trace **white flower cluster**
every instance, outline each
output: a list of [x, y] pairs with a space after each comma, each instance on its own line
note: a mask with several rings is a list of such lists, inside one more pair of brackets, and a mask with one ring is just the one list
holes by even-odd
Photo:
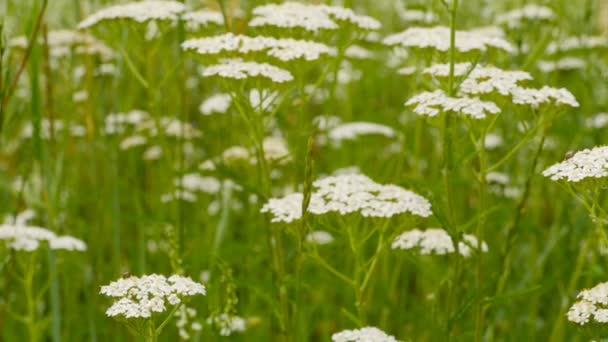
[[608, 126], [608, 113], [599, 113], [594, 116], [593, 117], [586, 120], [586, 126], [590, 128], [600, 129], [605, 127]]
[[211, 96], [202, 102], [199, 108], [200, 113], [204, 115], [210, 115], [214, 113], [226, 113], [232, 104], [232, 100], [230, 95], [225, 93], [218, 93]]
[[529, 88], [515, 88], [512, 92], [512, 100], [513, 104], [530, 105], [536, 108], [542, 104], [554, 103], [558, 105], [564, 105], [572, 107], [579, 107], [579, 103], [571, 92], [564, 88], [555, 88], [547, 86], [543, 86], [541, 89]]
[[173, 275], [168, 278], [162, 275], [154, 274], [140, 277], [131, 276], [127, 278], [122, 278], [107, 285], [101, 287], [100, 294], [117, 299], [108, 310], [107, 308], [106, 315], [110, 317], [122, 316], [127, 319], [132, 318], [149, 318], [155, 313], [160, 313], [166, 311], [168, 306], [174, 306], [180, 304], [185, 297], [189, 297], [197, 295], [205, 295], [206, 291], [204, 286], [194, 281], [190, 278], [177, 275]]
[[203, 77], [210, 77], [215, 76], [238, 80], [262, 77], [276, 83], [285, 83], [293, 80], [292, 74], [288, 71], [266, 63], [246, 62], [236, 59], [232, 59], [219, 64], [210, 66], [205, 68], [202, 74]]
[[40, 247], [41, 242], [47, 242], [52, 250], [86, 251], [87, 245], [82, 241], [70, 236], [58, 236], [50, 230], [41, 227], [21, 225], [3, 224], [0, 227], [0, 239], [5, 241], [7, 247], [11, 249], [29, 252], [36, 250]]
[[549, 54], [563, 53], [578, 50], [586, 50], [603, 49], [608, 48], [608, 38], [604, 36], [587, 36], [583, 35], [578, 37], [568, 37], [563, 39], [558, 42], [553, 42], [547, 46], [546, 52]]
[[196, 333], [202, 331], [203, 327], [201, 323], [195, 320], [197, 313], [196, 309], [183, 305], [175, 312], [176, 321], [176, 325], [180, 338], [184, 340], [188, 340], [192, 337], [191, 333]]
[[[60, 58], [73, 55], [72, 54], [99, 56], [104, 62], [115, 57], [115, 52], [107, 46], [89, 34], [70, 30], [54, 30], [47, 33], [47, 42], [49, 50], [49, 56], [52, 58]], [[12, 39], [8, 42], [8, 46], [15, 48], [26, 49], [28, 44], [28, 40], [25, 36], [21, 36]], [[43, 42], [43, 38], [39, 37], [40, 44]], [[55, 65], [52, 62], [51, 66]]]
[[[430, 27], [432, 28], [420, 27], [415, 27], [409, 28], [402, 32], [387, 36], [383, 41], [384, 45], [395, 46], [401, 46], [407, 48], [430, 48], [445, 52], [449, 50], [450, 46], [450, 28], [443, 26]], [[515, 48], [506, 40], [502, 37], [492, 32], [485, 30], [472, 30], [470, 31], [456, 31], [455, 48], [460, 52], [481, 51], [485, 51], [490, 47], [500, 49], [510, 53], [515, 52]]]
[[[54, 119], [51, 124], [50, 120], [46, 118], [42, 118], [40, 125], [40, 137], [46, 140], [50, 139], [52, 135], [56, 137], [61, 135], [66, 134], [73, 137], [84, 137], [87, 133], [87, 128], [79, 124], [71, 123], [67, 126], [63, 121], [59, 119]], [[24, 139], [29, 139], [33, 137], [34, 133], [34, 127], [32, 123], [28, 122], [21, 132], [21, 137]]]
[[399, 342], [396, 338], [387, 334], [381, 330], [375, 327], [365, 327], [360, 329], [350, 330], [345, 330], [338, 333], [332, 334], [332, 342]]
[[[421, 255], [442, 255], [455, 253], [455, 247], [451, 237], [444, 229], [436, 228], [430, 228], [423, 231], [416, 229], [409, 231], [403, 233], [395, 239], [391, 245], [392, 249], [399, 249], [403, 250], [418, 249]], [[472, 253], [471, 247], [477, 249], [479, 242], [475, 236], [467, 234], [463, 234], [463, 240], [458, 245], [460, 254], [465, 257], [470, 257]], [[481, 248], [481, 252], [487, 252], [488, 248], [486, 243], [482, 241]]]
[[194, 31], [198, 30], [201, 26], [205, 27], [211, 24], [220, 25], [224, 25], [224, 20], [223, 16], [220, 12], [209, 10], [199, 10], [197, 11], [185, 13], [182, 17], [186, 24], [186, 28], [190, 31]]
[[565, 70], [567, 71], [581, 69], [585, 69], [587, 65], [586, 61], [582, 59], [574, 57], [565, 57], [555, 61], [539, 61], [537, 64], [538, 69], [544, 73], [548, 73], [561, 70]]
[[141, 23], [153, 20], [176, 20], [180, 14], [187, 10], [185, 5], [177, 1], [169, 1], [147, 0], [145, 1], [135, 2], [107, 7], [94, 13], [86, 18], [78, 24], [78, 29], [85, 29], [94, 26], [103, 21], [111, 20], [126, 19], [135, 21]]
[[511, 28], [520, 28], [525, 22], [540, 21], [550, 21], [555, 19], [556, 15], [552, 9], [548, 7], [533, 4], [529, 4], [521, 8], [515, 9], [497, 16], [496, 21], [500, 24], [504, 24]]
[[590, 178], [595, 179], [608, 177], [608, 146], [602, 146], [583, 150], [576, 153], [565, 161], [555, 164], [543, 171], [543, 175], [555, 181], [564, 180], [576, 183]]
[[438, 16], [435, 12], [431, 11], [425, 11], [417, 9], [404, 9], [396, 3], [396, 7], [398, 16], [406, 23], [413, 23], [430, 24], [434, 23], [438, 21]]
[[213, 177], [208, 177], [202, 176], [197, 173], [189, 173], [185, 174], [181, 177], [174, 179], [174, 185], [177, 187], [187, 191], [194, 192], [202, 192], [210, 194], [215, 194], [219, 192], [221, 188], [221, 182], [217, 179]]
[[391, 138], [396, 136], [396, 132], [391, 127], [371, 122], [351, 122], [349, 123], [342, 124], [331, 129], [328, 133], [329, 138], [333, 143], [338, 144], [346, 140], [354, 140], [361, 136], [368, 135], [380, 135]]
[[[519, 82], [534, 79], [529, 73], [522, 71], [506, 71], [493, 66], [484, 66], [478, 65], [474, 67], [468, 62], [454, 65], [454, 76], [466, 76], [459, 86], [459, 93], [466, 95], [484, 95], [493, 93], [497, 93], [504, 96], [512, 96], [512, 103], [537, 107], [542, 104], [546, 104], [554, 102], [559, 105], [566, 105], [572, 107], [578, 107], [579, 105], [573, 94], [563, 87], [559, 89], [546, 86], [539, 89], [522, 87]], [[423, 73], [432, 75], [439, 78], [449, 77], [449, 64], [437, 64], [425, 69]], [[436, 101], [445, 101], [439, 97], [441, 92], [437, 93], [433, 98]], [[425, 98], [431, 98], [431, 95], [426, 95]]]
[[488, 114], [496, 114], [500, 112], [499, 108], [495, 103], [474, 98], [464, 97], [450, 97], [441, 90], [436, 90], [432, 92], [423, 92], [409, 99], [405, 104], [407, 106], [415, 106], [413, 110], [416, 114], [420, 115], [433, 117], [438, 115], [442, 112], [462, 113], [476, 119], [482, 119], [486, 118]]
[[313, 231], [307, 234], [305, 238], [305, 240], [307, 243], [319, 245], [323, 245], [332, 243], [334, 240], [334, 238], [329, 232], [321, 230], [316, 230], [318, 231]]
[[601, 283], [590, 289], [586, 289], [580, 292], [576, 298], [580, 300], [571, 306], [567, 314], [568, 320], [581, 325], [585, 325], [593, 318], [594, 321], [600, 323], [608, 323], [608, 283]]
[[281, 164], [289, 162], [291, 159], [290, 152], [288, 148], [287, 142], [284, 138], [276, 136], [270, 136], [264, 138], [262, 146], [264, 153], [265, 159], [270, 162], [277, 162]]
[[272, 4], [255, 7], [253, 13], [254, 17], [249, 21], [249, 26], [256, 27], [270, 26], [284, 28], [300, 28], [312, 32], [317, 32], [321, 30], [335, 30], [339, 29], [342, 23], [352, 25], [358, 29], [367, 30], [377, 30], [382, 26], [376, 19], [366, 16], [358, 15], [348, 8], [334, 6], [305, 4], [296, 2], [286, 2], [281, 4]]
[[219, 329], [220, 336], [229, 336], [236, 332], [242, 333], [246, 331], [247, 327], [247, 321], [239, 316], [229, 315], [223, 312], [222, 314], [211, 317], [207, 320], [208, 324], [212, 324], [216, 325]]
[[[315, 215], [334, 213], [345, 215], [358, 212], [365, 217], [390, 217], [400, 214], [407, 213], [422, 217], [428, 217], [432, 214], [431, 205], [424, 197], [395, 185], [383, 185], [376, 183], [366, 176], [358, 174], [344, 174], [323, 178], [313, 182], [313, 190], [308, 208], [309, 212]], [[301, 218], [303, 195], [299, 193], [294, 193], [281, 198], [270, 199], [262, 208], [261, 212], [273, 214], [272, 222], [284, 222], [289, 223]]]
[[112, 113], [105, 117], [104, 122], [104, 133], [108, 135], [120, 134], [124, 133], [127, 129], [131, 128], [135, 128], [147, 121], [150, 120], [150, 114], [144, 111], [140, 110], [132, 110], [128, 112], [124, 112]]
[[373, 59], [375, 56], [374, 52], [371, 51], [359, 45], [354, 44], [356, 45], [351, 45], [345, 50], [344, 54], [347, 58], [360, 60]]
[[201, 137], [202, 133], [188, 122], [184, 122], [176, 118], [170, 117], [162, 117], [157, 122], [154, 120], [150, 120], [144, 121], [138, 124], [137, 129], [140, 132], [144, 132], [150, 136], [155, 136], [159, 135], [159, 127], [162, 135], [177, 138], [182, 138], [188, 140]]
[[253, 37], [242, 35], [236, 35], [232, 33], [227, 33], [222, 35], [210, 37], [190, 39], [182, 43], [182, 49], [195, 52], [202, 55], [215, 55], [227, 52], [236, 52], [242, 54], [265, 51], [267, 55], [278, 59], [285, 62], [297, 59], [303, 59], [308, 61], [317, 60], [323, 55], [331, 55], [335, 54], [335, 49], [331, 48], [324, 44], [306, 40], [284, 39], [279, 39], [272, 37], [259, 36]]

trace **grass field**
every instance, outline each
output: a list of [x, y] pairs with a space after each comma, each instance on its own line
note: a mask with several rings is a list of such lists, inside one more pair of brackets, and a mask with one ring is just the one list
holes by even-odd
[[119, 1], [101, 0], [1, 0], [0, 15], [0, 341], [448, 341], [600, 341], [608, 338], [608, 161], [608, 71], [608, 1], [438, 0], [358, 0], [273, 4], [256, 0]]

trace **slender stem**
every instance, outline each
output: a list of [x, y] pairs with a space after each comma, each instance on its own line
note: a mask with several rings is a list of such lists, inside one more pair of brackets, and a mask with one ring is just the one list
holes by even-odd
[[[450, 231], [454, 231], [455, 224], [454, 209], [454, 194], [452, 177], [453, 163], [452, 157], [451, 124], [451, 113], [445, 112], [442, 124], [442, 150], [443, 154], [442, 159], [442, 170], [443, 182], [446, 194], [447, 210], [447, 222], [450, 227], [445, 227]], [[459, 1], [454, 0], [450, 12], [451, 17], [450, 26], [450, 46], [449, 61], [450, 69], [448, 81], [448, 95], [452, 96], [456, 93], [454, 72], [456, 55], [456, 50], [455, 46], [456, 40], [456, 26], [457, 12]], [[448, 318], [452, 315], [452, 301], [459, 297], [456, 294], [457, 281], [452, 281], [449, 286], [447, 308]], [[457, 249], [456, 262], [456, 280], [460, 277], [460, 258], [458, 254], [458, 241], [453, 241]], [[446, 334], [449, 340], [451, 336], [451, 327], [450, 320], [446, 320]]]
[[[486, 128], [484, 128], [477, 144], [478, 151], [479, 173], [479, 209], [478, 207], [479, 217], [476, 232], [478, 243], [476, 247], [479, 252], [477, 256], [477, 282], [476, 287], [477, 291], [481, 291], [483, 287], [483, 257], [482, 247], [486, 217], [485, 213], [487, 206], [487, 177], [486, 168], [487, 158], [485, 144]], [[476, 304], [476, 340], [481, 342], [484, 324], [484, 315], [483, 304], [480, 299]]]

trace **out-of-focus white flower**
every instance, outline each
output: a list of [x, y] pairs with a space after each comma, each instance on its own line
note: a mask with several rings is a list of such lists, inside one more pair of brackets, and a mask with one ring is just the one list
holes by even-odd
[[249, 27], [260, 27], [269, 26], [293, 29], [300, 28], [312, 32], [317, 32], [321, 30], [337, 30], [342, 26], [349, 25], [362, 30], [378, 30], [381, 26], [380, 22], [370, 17], [356, 14], [351, 10], [346, 8], [334, 6], [306, 4], [295, 2], [287, 2], [280, 4], [271, 4], [259, 6], [253, 9], [253, 17], [249, 23]]
[[203, 115], [210, 115], [214, 113], [218, 113], [222, 114], [227, 112], [230, 107], [232, 103], [231, 95], [223, 93], [219, 93], [213, 95], [208, 98], [200, 105], [199, 110]]
[[608, 126], [608, 113], [598, 113], [593, 117], [586, 120], [586, 126], [590, 128], [600, 129], [605, 127]]
[[143, 155], [143, 159], [149, 161], [154, 160], [158, 160], [163, 155], [163, 151], [161, 147], [156, 145], [148, 147], [144, 152]]
[[497, 16], [496, 21], [497, 23], [506, 25], [510, 28], [520, 28], [525, 22], [542, 21], [550, 21], [556, 18], [554, 11], [549, 7], [532, 4], [529, 4], [523, 7], [515, 9]]
[[494, 150], [502, 146], [504, 143], [502, 136], [492, 133], [488, 133], [485, 138], [484, 145], [487, 150]]
[[[430, 48], [445, 52], [449, 51], [450, 45], [450, 28], [442, 26], [437, 26], [432, 28], [420, 27], [415, 27], [409, 28], [402, 32], [387, 36], [383, 41], [384, 45], [395, 46], [400, 46], [408, 48]], [[459, 52], [482, 51], [486, 51], [489, 47], [503, 50], [510, 53], [514, 53], [515, 49], [510, 43], [503, 38], [483, 30], [473, 30], [469, 31], [456, 31], [455, 47]]]
[[321, 230], [317, 230], [319, 231], [314, 231], [307, 234], [304, 240], [308, 243], [319, 245], [323, 245], [332, 243], [334, 240], [334, 238], [329, 232]]
[[199, 10], [197, 11], [185, 13], [182, 17], [186, 24], [186, 28], [190, 31], [194, 31], [198, 30], [202, 27], [206, 27], [211, 24], [218, 25], [224, 25], [224, 19], [222, 13], [217, 11], [207, 10]]
[[552, 54], [568, 52], [578, 50], [586, 50], [603, 49], [608, 48], [608, 38], [604, 36], [584, 36], [586, 35], [578, 37], [569, 37], [562, 39], [558, 42], [553, 42], [547, 46], [546, 53], [548, 54]]
[[387, 334], [381, 330], [375, 327], [365, 327], [360, 329], [350, 330], [344, 330], [338, 333], [332, 334], [332, 341], [335, 342], [399, 342], [396, 338]]
[[248, 62], [233, 59], [220, 64], [209, 66], [204, 69], [202, 75], [204, 77], [210, 77], [214, 76], [238, 80], [241, 80], [249, 78], [265, 78], [276, 83], [285, 83], [293, 80], [292, 74], [288, 71], [266, 63]]
[[579, 58], [573, 57], [567, 57], [554, 61], [539, 61], [537, 64], [538, 69], [544, 73], [548, 73], [556, 71], [567, 71], [581, 69], [585, 69], [587, 64], [585, 60]]
[[247, 327], [247, 321], [241, 317], [224, 313], [210, 317], [207, 321], [209, 324], [213, 324], [217, 326], [220, 330], [219, 334], [222, 336], [229, 336], [236, 332], [241, 333], [246, 331]]
[[396, 136], [396, 132], [391, 127], [371, 122], [351, 122], [339, 125], [331, 129], [328, 134], [331, 141], [336, 144], [340, 144], [342, 141], [349, 140], [354, 140], [361, 136], [368, 135], [380, 135], [391, 138]]
[[139, 146], [145, 145], [147, 142], [147, 138], [143, 136], [139, 135], [134, 135], [126, 138], [121, 141], [119, 146], [121, 150], [126, 150]]
[[0, 240], [4, 240], [8, 248], [29, 252], [33, 251], [39, 248], [42, 242], [47, 242], [50, 248], [56, 250], [83, 251], [87, 250], [87, 245], [82, 241], [70, 236], [58, 236], [50, 230], [41, 227], [20, 225], [4, 224], [0, 226]]
[[[436, 228], [430, 228], [423, 231], [416, 229], [409, 231], [403, 233], [395, 239], [391, 245], [393, 249], [399, 249], [404, 250], [417, 249], [423, 255], [441, 255], [455, 253], [456, 251], [454, 244], [451, 237], [444, 229]], [[471, 246], [476, 250], [479, 243], [477, 237], [467, 234], [463, 234], [463, 241], [458, 242], [459, 252], [462, 256], [467, 257], [471, 256], [472, 252]], [[486, 242], [481, 242], [481, 252], [487, 252], [488, 248]]]
[[196, 202], [197, 198], [195, 194], [189, 191], [185, 190], [175, 190], [171, 192], [164, 194], [161, 197], [161, 202], [164, 203], [172, 202], [178, 200], [180, 200], [188, 202]]
[[221, 184], [220, 181], [213, 177], [204, 177], [196, 173], [188, 173], [179, 178], [174, 179], [174, 185], [183, 189], [189, 192], [203, 192], [207, 193], [212, 194], [218, 193], [221, 188]]
[[180, 14], [186, 11], [186, 5], [177, 1], [169, 1], [148, 0], [144, 1], [128, 3], [107, 7], [96, 12], [86, 18], [78, 24], [78, 29], [85, 29], [93, 26], [103, 21], [123, 19], [132, 20], [141, 23], [153, 20], [176, 20]]

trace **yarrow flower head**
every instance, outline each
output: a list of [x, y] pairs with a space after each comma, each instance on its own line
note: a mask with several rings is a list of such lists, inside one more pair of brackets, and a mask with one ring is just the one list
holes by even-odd
[[249, 26], [254, 27], [263, 27], [267, 26], [294, 29], [296, 28], [315, 33], [322, 30], [336, 30], [345, 25], [351, 25], [358, 29], [365, 30], [378, 30], [381, 26], [380, 22], [373, 18], [355, 13], [350, 9], [341, 7], [324, 5], [314, 5], [295, 2], [287, 2], [280, 4], [272, 4], [259, 6], [253, 9], [253, 13], [254, 17], [249, 21]]
[[593, 320], [598, 323], [608, 323], [608, 283], [601, 283], [590, 289], [586, 289], [580, 292], [576, 298], [580, 300], [571, 306], [567, 314], [568, 320], [583, 326]]
[[563, 180], [575, 183], [590, 179], [599, 179], [608, 177], [608, 146], [601, 146], [590, 149], [586, 149], [578, 152], [562, 162], [555, 164], [543, 171], [543, 175], [555, 181]]
[[250, 78], [264, 78], [276, 83], [285, 83], [293, 80], [292, 74], [288, 71], [266, 63], [248, 62], [236, 59], [232, 59], [220, 64], [210, 66], [205, 68], [202, 74], [203, 77], [210, 77], [214, 76], [219, 77], [237, 80], [242, 80]]
[[122, 278], [102, 287], [100, 293], [109, 297], [114, 298], [114, 303], [106, 310], [106, 315], [110, 317], [120, 316], [128, 319], [133, 318], [150, 318], [153, 314], [165, 312], [168, 306], [174, 306], [179, 304], [188, 297], [207, 294], [204, 286], [194, 281], [188, 277], [173, 275], [168, 278], [162, 275], [153, 274], [139, 277], [131, 276], [126, 278]]
[[[444, 52], [448, 51], [450, 47], [450, 28], [442, 26], [430, 27], [432, 28], [420, 27], [415, 27], [409, 28], [402, 32], [387, 36], [383, 41], [384, 45], [395, 46], [401, 46], [407, 48], [430, 48]], [[515, 52], [515, 48], [504, 38], [486, 30], [473, 30], [469, 31], [456, 31], [455, 47], [459, 52], [486, 51], [489, 47], [503, 50], [510, 53]]]
[[[430, 228], [423, 231], [416, 229], [409, 231], [403, 233], [394, 240], [392, 244], [392, 249], [397, 249], [406, 250], [417, 249], [423, 255], [440, 255], [451, 254], [456, 252], [455, 246], [451, 237], [444, 229], [436, 228]], [[472, 252], [471, 246], [476, 249], [479, 243], [478, 239], [474, 235], [464, 234], [463, 239], [458, 245], [460, 254], [465, 257], [471, 256]], [[481, 252], [487, 252], [488, 248], [487, 243], [481, 242]]]
[[441, 90], [436, 90], [432, 92], [423, 92], [409, 99], [405, 104], [407, 106], [414, 106], [413, 111], [419, 115], [433, 117], [437, 116], [442, 112], [450, 112], [463, 114], [475, 119], [482, 119], [486, 118], [488, 114], [496, 114], [500, 113], [500, 109], [495, 103], [474, 98], [464, 97], [451, 97]]
[[232, 103], [232, 99], [230, 94], [223, 93], [219, 93], [211, 96], [204, 101], [199, 107], [199, 111], [204, 115], [210, 115], [214, 113], [226, 113], [230, 107]]
[[555, 12], [549, 7], [532, 4], [529, 4], [523, 7], [515, 9], [500, 15], [496, 18], [497, 23], [506, 25], [510, 28], [520, 28], [525, 22], [540, 21], [550, 21], [556, 18]]
[[193, 51], [201, 55], [216, 55], [230, 53], [248, 54], [256, 52], [264, 52], [269, 56], [273, 57], [285, 62], [297, 59], [301, 59], [309, 61], [318, 59], [323, 55], [330, 55], [335, 54], [335, 49], [329, 47], [324, 44], [305, 40], [285, 39], [279, 39], [272, 37], [259, 36], [253, 37], [242, 35], [236, 35], [232, 33], [227, 33], [222, 35], [202, 38], [190, 39], [182, 43], [182, 49], [189, 51]]
[[0, 226], [0, 240], [4, 240], [8, 248], [20, 251], [32, 252], [36, 250], [40, 247], [42, 242], [47, 242], [50, 248], [54, 250], [81, 251], [87, 251], [87, 244], [80, 240], [70, 236], [58, 236], [53, 232], [42, 227], [19, 225], [4, 224]]
[[[70, 56], [74, 54], [82, 55], [99, 56], [103, 61], [107, 61], [115, 57], [115, 52], [107, 46], [89, 34], [81, 32], [69, 30], [54, 30], [47, 33], [46, 40], [49, 50], [49, 56], [52, 58], [58, 58]], [[28, 40], [25, 36], [21, 36], [11, 39], [8, 43], [9, 47], [26, 49], [28, 45]], [[51, 63], [51, 67], [55, 66], [55, 63]], [[38, 39], [42, 42], [42, 38]]]
[[185, 12], [187, 8], [184, 4], [177, 1], [169, 1], [147, 0], [145, 1], [135, 2], [107, 7], [91, 15], [78, 24], [78, 29], [85, 29], [96, 25], [104, 21], [111, 20], [126, 19], [141, 23], [153, 20], [177, 20], [179, 14]]
[[[330, 213], [336, 213], [343, 215], [358, 213], [365, 217], [389, 217], [406, 213], [420, 217], [428, 217], [432, 214], [431, 205], [424, 197], [395, 185], [383, 185], [376, 183], [366, 176], [359, 174], [345, 174], [323, 178], [313, 182], [313, 190], [308, 208], [309, 212], [315, 215], [322, 215]], [[273, 217], [271, 222], [284, 222], [289, 223], [301, 218], [303, 194], [299, 193], [294, 193], [281, 198], [270, 199], [262, 208], [260, 212], [271, 213]]]
[[352, 330], [346, 330], [336, 333], [332, 335], [332, 341], [335, 342], [399, 342], [396, 338], [392, 336], [387, 334], [381, 330], [375, 327], [364, 327], [364, 328]]
[[330, 130], [328, 134], [330, 140], [334, 143], [339, 144], [343, 141], [348, 140], [354, 140], [360, 136], [369, 135], [380, 135], [391, 138], [396, 136], [396, 132], [391, 127], [371, 122], [351, 122], [339, 125]]
[[224, 25], [224, 19], [221, 13], [217, 11], [207, 10], [199, 10], [197, 11], [185, 13], [182, 17], [186, 24], [186, 28], [190, 31], [195, 31], [202, 27], [206, 27], [212, 24], [215, 25]]

